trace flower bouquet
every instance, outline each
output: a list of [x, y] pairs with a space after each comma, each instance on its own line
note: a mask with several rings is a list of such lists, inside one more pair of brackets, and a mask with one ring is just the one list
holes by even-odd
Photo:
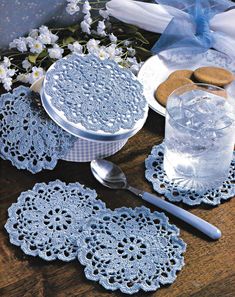
[[151, 55], [149, 48], [149, 42], [137, 27], [119, 22], [115, 21], [109, 17], [109, 13], [105, 7], [105, 1], [98, 0], [94, 1], [71, 0], [67, 0], [66, 12], [70, 15], [80, 14], [81, 21], [66, 27], [58, 28], [49, 28], [43, 25], [36, 29], [31, 29], [27, 36], [16, 38], [9, 45], [9, 49], [1, 52], [0, 67], [0, 82], [7, 91], [11, 90], [13, 83], [18, 82], [32, 84], [41, 77], [42, 77], [48, 68], [57, 60], [71, 53], [77, 53], [83, 55], [88, 53], [96, 55], [102, 59], [110, 59], [115, 61], [123, 67], [129, 68], [132, 72], [136, 74], [142, 64], [142, 60]]

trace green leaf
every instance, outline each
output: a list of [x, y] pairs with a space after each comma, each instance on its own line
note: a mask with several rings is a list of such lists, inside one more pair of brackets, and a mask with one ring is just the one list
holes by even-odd
[[145, 48], [141, 47], [135, 46], [135, 48], [137, 52], [138, 56], [140, 56], [142, 61], [143, 58], [147, 58], [151, 56], [152, 56], [152, 55], [151, 51]]
[[128, 24], [126, 24], [118, 22], [114, 22], [112, 25], [113, 33], [119, 37], [120, 34], [127, 36], [131, 35], [132, 36], [137, 32], [138, 28], [136, 26]]
[[[135, 34], [138, 30], [138, 28], [136, 26], [128, 24], [125, 24], [123, 29], [125, 30], [123, 31], [129, 34]], [[126, 27], [128, 28], [125, 28]]]
[[38, 58], [40, 59], [45, 57], [46, 55], [47, 57], [47, 53], [48, 54], [46, 49], [45, 49], [39, 54]]
[[39, 55], [37, 54], [33, 55], [30, 55], [28, 56], [28, 60], [33, 64], [35, 64], [37, 59]]
[[140, 32], [136, 32], [135, 34], [135, 38], [145, 44], [149, 44], [149, 41], [145, 38], [144, 37]]
[[74, 24], [76, 25], [72, 25], [68, 27], [68, 30], [73, 33], [74, 33], [78, 30], [79, 26], [78, 24]]
[[67, 46], [69, 44], [73, 43], [75, 40], [76, 39], [70, 36], [63, 39], [63, 46]]

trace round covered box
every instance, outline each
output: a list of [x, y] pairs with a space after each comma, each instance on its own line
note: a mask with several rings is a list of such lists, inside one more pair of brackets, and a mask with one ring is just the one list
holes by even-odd
[[76, 136], [78, 140], [73, 148], [64, 159], [71, 161], [87, 162], [93, 159], [106, 157], [113, 154], [122, 148], [129, 138], [138, 132], [142, 127], [146, 120], [148, 112], [148, 105], [144, 96], [142, 86], [134, 75], [128, 70], [120, 67], [116, 62], [109, 60], [101, 60], [97, 57], [92, 55], [80, 56], [82, 55], [72, 54], [54, 63], [48, 70], [45, 76], [41, 92], [41, 98], [43, 106], [51, 118], [67, 132]]

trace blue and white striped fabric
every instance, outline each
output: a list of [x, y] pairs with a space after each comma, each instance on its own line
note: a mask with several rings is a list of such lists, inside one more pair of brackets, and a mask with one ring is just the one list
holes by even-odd
[[120, 140], [122, 141], [108, 142], [101, 142], [91, 141], [85, 140], [81, 138], [77, 138], [79, 139], [76, 141], [74, 146], [65, 157], [62, 158], [63, 160], [77, 162], [88, 162], [95, 159], [104, 158], [112, 155], [119, 151], [126, 143], [129, 139]]

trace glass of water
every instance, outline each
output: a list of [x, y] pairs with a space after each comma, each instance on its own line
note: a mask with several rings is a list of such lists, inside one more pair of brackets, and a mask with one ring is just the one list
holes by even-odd
[[218, 187], [225, 181], [228, 176], [233, 153], [235, 136], [234, 129], [235, 111], [233, 102], [235, 98], [227, 99], [225, 90], [215, 86], [203, 84], [191, 84], [179, 88], [170, 95], [167, 102], [166, 113], [165, 136], [164, 169], [169, 179], [182, 188], [202, 192]]

